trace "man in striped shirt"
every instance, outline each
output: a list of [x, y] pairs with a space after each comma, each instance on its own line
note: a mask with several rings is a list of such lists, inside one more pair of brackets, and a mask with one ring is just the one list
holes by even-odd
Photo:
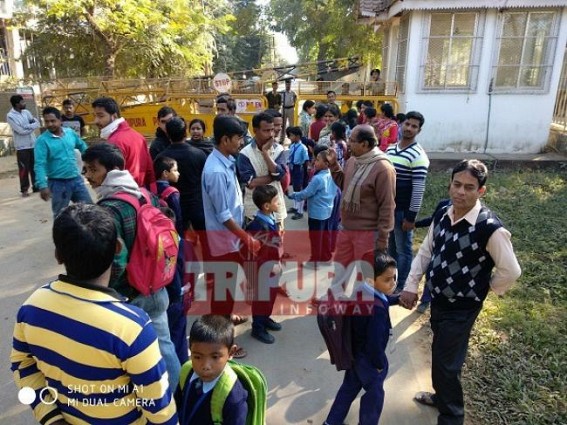
[[165, 364], [161, 356], [155, 331], [147, 314], [141, 309], [125, 303], [125, 298], [109, 287], [112, 262], [119, 245], [113, 217], [104, 207], [79, 203], [64, 209], [55, 219], [53, 229], [56, 260], [65, 266], [66, 274], [36, 290], [18, 311], [14, 332], [11, 359], [15, 382], [20, 390], [20, 400], [31, 406], [36, 420], [44, 425], [81, 424], [178, 424], [175, 406], [167, 380]]
[[398, 267], [398, 276], [397, 293], [403, 288], [411, 267], [412, 255], [413, 231], [415, 227], [415, 219], [421, 207], [429, 164], [429, 160], [422, 146], [414, 140], [419, 133], [424, 123], [424, 118], [422, 114], [415, 111], [406, 113], [406, 118], [402, 125], [402, 137], [401, 141], [389, 147], [386, 152], [396, 171], [395, 223], [394, 230], [390, 233], [389, 250], [390, 255], [396, 259]]

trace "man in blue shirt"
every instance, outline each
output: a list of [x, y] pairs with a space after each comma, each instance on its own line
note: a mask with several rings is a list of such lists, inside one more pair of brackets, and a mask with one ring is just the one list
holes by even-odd
[[253, 252], [257, 252], [261, 244], [243, 230], [244, 214], [244, 208], [242, 194], [237, 177], [234, 155], [238, 153], [243, 141], [244, 130], [239, 121], [234, 117], [224, 115], [216, 117], [213, 124], [215, 148], [206, 160], [201, 181], [206, 230], [212, 261], [233, 265], [234, 269], [232, 274], [234, 278], [229, 282], [225, 282], [225, 287], [221, 288], [218, 282], [215, 283], [211, 305], [211, 314], [231, 315], [234, 305], [233, 296], [235, 289], [239, 265], [242, 263], [241, 244], [247, 249]]
[[77, 164], [76, 149], [83, 153], [87, 147], [84, 141], [72, 130], [62, 126], [61, 113], [57, 108], [48, 107], [43, 110], [43, 118], [47, 130], [37, 139], [34, 150], [35, 162], [36, 187], [40, 192], [41, 198], [45, 201], [52, 200], [52, 209], [54, 217], [72, 201], [76, 202], [92, 203], [91, 197], [85, 185]]

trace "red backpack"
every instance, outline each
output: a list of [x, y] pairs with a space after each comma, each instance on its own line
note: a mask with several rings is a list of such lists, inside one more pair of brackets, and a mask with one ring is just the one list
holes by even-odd
[[163, 207], [168, 207], [167, 199], [173, 194], [175, 193], [179, 193], [178, 189], [172, 186], [167, 186], [161, 193], [161, 194], [156, 195], [159, 197], [160, 205]]
[[156, 207], [152, 205], [150, 193], [144, 189], [140, 189], [146, 202], [142, 204], [134, 195], [123, 193], [114, 194], [110, 199], [116, 199], [126, 202], [136, 209], [137, 222], [135, 239], [130, 251], [128, 263], [126, 268], [129, 284], [143, 295], [147, 296], [156, 292], [173, 281], [176, 270], [177, 259], [179, 248], [179, 238], [172, 220], [167, 217]]

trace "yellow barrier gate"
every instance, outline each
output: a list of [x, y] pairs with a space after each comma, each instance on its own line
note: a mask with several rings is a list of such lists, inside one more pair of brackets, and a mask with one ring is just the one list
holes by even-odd
[[[42, 105], [61, 107], [63, 100], [68, 98], [74, 100], [77, 114], [82, 116], [87, 124], [92, 124], [94, 119], [91, 103], [98, 97], [105, 96], [114, 98], [120, 107], [122, 115], [134, 129], [148, 138], [152, 138], [157, 127], [157, 111], [164, 106], [170, 106], [187, 121], [198, 118], [205, 122], [208, 136], [212, 134], [212, 123], [215, 116], [215, 98], [219, 95], [213, 88], [210, 79], [153, 79], [131, 80], [105, 80], [96, 78], [60, 80], [42, 86]], [[235, 100], [237, 108], [236, 113], [243, 119], [249, 122], [254, 114], [267, 108], [267, 103], [262, 92], [263, 84], [247, 81], [233, 81], [231, 95]]]
[[[122, 115], [134, 129], [148, 138], [152, 138], [157, 127], [157, 111], [164, 106], [170, 106], [181, 116], [188, 121], [194, 118], [202, 119], [206, 125], [206, 136], [212, 135], [212, 125], [215, 115], [215, 99], [218, 95], [213, 86], [213, 79], [174, 79], [105, 80], [101, 78], [59, 80], [41, 86], [43, 106], [55, 106], [61, 108], [63, 100], [70, 98], [76, 103], [76, 114], [81, 115], [87, 124], [93, 124], [94, 117], [91, 104], [97, 97], [106, 96], [114, 98], [120, 107]], [[399, 105], [396, 96], [397, 87], [395, 83], [374, 82], [318, 81], [297, 81], [291, 86], [298, 96], [292, 122], [296, 123], [304, 101], [309, 99], [318, 102], [327, 102], [326, 91], [333, 90], [337, 95], [337, 102], [343, 113], [353, 107], [353, 103], [359, 100], [370, 100], [377, 106], [385, 102], [391, 103], [395, 112], [399, 111]], [[232, 80], [231, 95], [235, 100], [237, 107], [236, 114], [249, 123], [254, 114], [267, 108], [267, 101], [264, 95], [269, 89], [270, 81]]]

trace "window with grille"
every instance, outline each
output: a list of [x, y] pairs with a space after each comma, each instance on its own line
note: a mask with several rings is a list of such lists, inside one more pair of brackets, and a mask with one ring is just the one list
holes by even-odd
[[509, 11], [503, 13], [501, 19], [500, 36], [497, 43], [498, 49], [497, 59], [493, 71], [494, 78], [493, 82], [495, 91], [543, 91], [547, 90], [552, 68], [557, 39], [558, 27], [557, 23], [558, 15], [555, 11]]
[[423, 43], [426, 47], [425, 52], [426, 57], [422, 60], [421, 71], [421, 90], [436, 90], [467, 91], [476, 90], [483, 30], [483, 15], [475, 12], [457, 13], [445, 13], [432, 13], [426, 17], [427, 21], [424, 27]]
[[396, 81], [398, 85], [399, 89], [401, 93], [405, 93], [405, 78], [407, 58], [408, 43], [409, 25], [409, 14], [405, 14], [400, 21], [400, 26], [398, 36], [398, 47], [396, 65]]

